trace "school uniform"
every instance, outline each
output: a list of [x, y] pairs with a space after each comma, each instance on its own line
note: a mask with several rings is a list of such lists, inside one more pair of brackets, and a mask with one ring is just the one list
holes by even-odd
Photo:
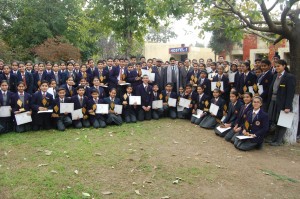
[[[183, 111], [177, 111], [177, 114], [178, 118], [183, 119], [189, 119], [190, 121], [192, 114], [192, 108], [188, 108], [184, 107]], [[180, 100], [182, 98], [184, 98], [190, 100], [191, 100], [190, 104], [194, 104], [192, 97], [193, 96], [193, 92], [191, 92], [191, 93], [187, 95], [185, 93], [183, 97], [178, 97], [178, 105]]]
[[43, 107], [49, 109], [53, 109], [53, 95], [49, 93], [40, 91], [35, 93], [34, 93], [32, 97], [32, 107], [31, 105], [32, 110], [33, 130], [38, 130], [45, 129], [47, 130], [51, 128], [51, 113], [42, 113], [38, 114], [39, 108], [39, 107]]
[[204, 88], [204, 92], [207, 96], [211, 97], [211, 81], [207, 78], [203, 78], [205, 79], [200, 78], [198, 81], [198, 85], [203, 86]]
[[125, 93], [121, 98], [121, 102], [125, 102], [126, 100], [127, 104], [128, 105], [124, 105], [123, 103], [123, 115], [126, 123], [132, 123], [130, 122], [135, 123], [137, 121], [136, 114], [137, 108], [133, 105], [129, 105], [129, 97], [131, 96], [135, 96], [132, 94]]
[[110, 91], [113, 88], [117, 88], [118, 83], [118, 79], [119, 71], [118, 67], [110, 66], [112, 67], [108, 67], [109, 73], [108, 80], [107, 84], [108, 82], [108, 87]]
[[93, 76], [94, 72], [98, 70], [98, 68], [96, 67], [90, 67], [85, 71], [91, 76]]
[[295, 92], [296, 82], [295, 76], [285, 71], [281, 73], [277, 73], [274, 77], [272, 83], [271, 83], [268, 95], [268, 111], [270, 122], [272, 126], [276, 126], [275, 136], [274, 137], [271, 144], [277, 146], [282, 144], [284, 135], [286, 131], [286, 127], [277, 126], [277, 124], [279, 116], [281, 110], [290, 109], [292, 113], [293, 108], [292, 103], [293, 105], [293, 100]]
[[149, 111], [145, 111], [142, 107], [144, 106], [146, 107], [150, 106], [151, 107], [152, 105], [153, 98], [152, 93], [152, 86], [148, 84], [149, 85], [147, 85], [142, 84], [137, 87], [136, 94], [137, 96], [141, 96], [141, 105], [139, 106], [138, 113], [138, 120], [140, 121], [147, 120], [151, 120], [151, 108], [150, 109]]
[[64, 131], [66, 127], [71, 126], [72, 124], [72, 122], [71, 115], [69, 114], [60, 113], [60, 108], [61, 104], [66, 103], [72, 103], [71, 99], [70, 97], [66, 97], [62, 99], [62, 98], [57, 97], [54, 101], [54, 105], [52, 117], [55, 119], [55, 123], [58, 130], [60, 131]]
[[[233, 128], [235, 124], [239, 114], [240, 110], [243, 105], [240, 101], [237, 101], [234, 105], [231, 101], [229, 104], [229, 106], [227, 114], [223, 122], [225, 124], [231, 124], [231, 126], [229, 127]], [[217, 135], [221, 137], [225, 137], [225, 136], [231, 129], [228, 130], [222, 133], [216, 128], [214, 130], [216, 134]]]
[[38, 90], [39, 90], [39, 88], [41, 84], [43, 72], [38, 71], [33, 74], [34, 84], [34, 89], [33, 87], [34, 91], [34, 92]]
[[[91, 79], [91, 81], [92, 81], [94, 77], [98, 77], [100, 82], [100, 83], [107, 84], [109, 76], [109, 72], [107, 68], [103, 68], [100, 72], [100, 69], [94, 70], [93, 75]], [[89, 84], [92, 85], [92, 84], [93, 83]]]
[[[197, 71], [193, 70], [188, 72], [185, 80], [186, 84], [190, 84], [190, 81], [193, 81], [194, 84], [198, 84], [197, 83], [200, 77], [200, 72], [199, 70]], [[197, 78], [197, 80], [195, 83], [194, 78]]]
[[83, 96], [75, 95], [71, 97], [71, 102], [75, 103], [74, 104], [74, 110], [82, 109], [83, 116], [84, 117], [78, 120], [73, 120], [73, 124], [75, 128], [90, 127], [90, 125], [87, 107], [88, 102], [88, 98], [85, 96]]
[[141, 69], [150, 71], [150, 73], [154, 73], [155, 74], [155, 78], [153, 82], [149, 83], [150, 85], [157, 84], [158, 84], [158, 80], [157, 82], [158, 78], [157, 80], [158, 74], [158, 70], [156, 66], [152, 66], [151, 68], [147, 67], [144, 67]]
[[[268, 114], [266, 113], [261, 109], [255, 111], [253, 108], [253, 110], [248, 112], [246, 118], [246, 120], [244, 124], [241, 133], [244, 129], [251, 134], [253, 134], [257, 137], [249, 139], [241, 140], [237, 138], [235, 138], [234, 146], [238, 149], [245, 151], [251, 150], [257, 148], [261, 148], [262, 144], [263, 144], [264, 138], [268, 131], [269, 127], [269, 121]], [[249, 127], [247, 127], [248, 125], [249, 123]]]
[[[161, 116], [162, 117], [164, 111], [163, 108], [158, 108], [160, 109], [152, 109], [152, 119], [158, 120]], [[153, 97], [153, 101], [160, 100], [162, 100], [163, 96], [159, 94], [161, 93], [152, 91]]]
[[[11, 102], [12, 112], [14, 116], [16, 115], [15, 112], [18, 111], [26, 112], [31, 111], [32, 97], [29, 93], [25, 92], [21, 93], [17, 92], [12, 97]], [[31, 129], [31, 122], [29, 123], [24, 124], [20, 125], [17, 125], [16, 121], [14, 122], [15, 126], [15, 131], [19, 133], [22, 132], [30, 131]]]
[[158, 86], [160, 91], [162, 91], [163, 90], [166, 83], [164, 81], [164, 72], [165, 72], [162, 67], [157, 67], [156, 65], [156, 72], [157, 70], [156, 74], [155, 81]]
[[31, 96], [33, 93], [34, 88], [34, 84], [33, 75], [31, 73], [25, 72], [23, 73], [21, 73], [22, 80], [25, 85], [24, 84], [25, 88], [25, 92], [29, 93]]
[[67, 70], [61, 71], [63, 70], [59, 70], [56, 78], [56, 73], [54, 72], [55, 79], [57, 84], [60, 86], [64, 84], [66, 84], [67, 76], [68, 75], [64, 72]]
[[272, 70], [270, 70], [266, 72], [261, 75], [257, 80], [257, 84], [262, 85], [263, 87], [263, 92], [260, 96], [263, 100], [263, 105], [262, 107], [264, 111], [268, 111], [267, 109], [268, 103], [267, 105], [268, 101], [268, 95], [270, 87], [271, 84], [273, 79], [273, 75], [271, 71]]
[[208, 114], [209, 109], [210, 105], [210, 97], [204, 93], [200, 95], [197, 93], [198, 94], [193, 96], [194, 105], [194, 109], [197, 113], [197, 109], [198, 109], [202, 110], [204, 115], [202, 117], [198, 118], [197, 118], [194, 116], [191, 117], [191, 123], [193, 123], [197, 125], [199, 125], [205, 116], [207, 114]]
[[72, 86], [66, 85], [68, 84], [63, 84], [61, 87], [65, 89], [66, 93], [65, 97], [71, 97], [77, 95], [77, 93], [76, 89]]
[[237, 90], [240, 95], [244, 94], [244, 92], [248, 92], [249, 91], [248, 87], [251, 86], [253, 86], [256, 82], [257, 77], [250, 72], [247, 72], [247, 74], [243, 73], [241, 76], [240, 74]]
[[[177, 115], [177, 110], [175, 105], [175, 107], [171, 107], [167, 104], [168, 105], [163, 105], [163, 107], [164, 115], [170, 117], [172, 119], [176, 119]], [[171, 98], [177, 99], [178, 97], [176, 93], [174, 92], [168, 92], [165, 90], [163, 90], [161, 94], [162, 94], [162, 97], [163, 103], [168, 103], [168, 99]]]
[[180, 70], [181, 79], [183, 80], [182, 83], [183, 88], [185, 88], [187, 83], [186, 84], [187, 76], [188, 73], [193, 71], [194, 70], [193, 67], [188, 66], [190, 67], [183, 66], [185, 67], [181, 67]]
[[[92, 124], [94, 128], [105, 128], [106, 126], [106, 117], [102, 114], [96, 114], [97, 104], [103, 104], [103, 99], [97, 98], [98, 99], [91, 98], [90, 100], [89, 98], [88, 105], [89, 119], [91, 124]], [[93, 110], [92, 111], [92, 112], [89, 111]]]
[[17, 82], [22, 81], [22, 77], [20, 71], [19, 70], [15, 71], [11, 70], [10, 73], [11, 75], [15, 75], [17, 78]]
[[98, 87], [98, 88], [94, 86], [92, 87], [90, 87], [89, 90], [90, 94], [89, 95], [90, 100], [92, 98], [91, 93], [93, 90], [98, 90], [99, 94], [99, 98], [102, 99], [104, 99], [106, 96], [106, 94], [103, 87], [99, 86]]
[[226, 104], [225, 100], [220, 97], [216, 99], [216, 98], [211, 99], [211, 104], [215, 104], [215, 105], [219, 106], [219, 108], [216, 116], [212, 116], [211, 114], [207, 114], [200, 123], [200, 127], [205, 128], [211, 129], [215, 128], [218, 123], [220, 123], [221, 119], [223, 116], [224, 105]]
[[223, 83], [223, 89], [224, 89], [222, 94], [221, 95], [221, 96], [227, 103], [229, 100], [229, 96], [230, 88], [228, 76], [227, 78], [223, 73], [221, 76], [218, 74], [214, 77], [213, 78], [213, 82], [215, 82], [222, 81]]
[[126, 78], [126, 82], [131, 84], [131, 85], [133, 88], [134, 93], [138, 85], [142, 83], [142, 81], [140, 80], [136, 80], [136, 79], [138, 76], [138, 74], [136, 70], [132, 70], [132, 71], [125, 70]]
[[[108, 113], [107, 119], [106, 122], [107, 124], [111, 124], [122, 125], [122, 119], [121, 115], [118, 115], [114, 113]], [[104, 104], [109, 104], [109, 110], [114, 110], [114, 105], [121, 105], [121, 102], [119, 98], [115, 98], [113, 99], [110, 97], [106, 97], [108, 98], [104, 98], [103, 101]]]
[[[248, 112], [251, 111], [252, 111], [253, 108], [252, 103], [247, 104], [249, 105], [242, 105], [239, 112], [236, 120], [234, 124], [234, 126], [241, 127], [244, 123]], [[237, 134], [237, 133], [234, 132], [233, 128], [229, 130], [225, 136], [225, 140], [229, 142], [231, 142], [233, 143]]]
[[42, 76], [41, 81], [45, 81], [44, 80], [48, 82], [49, 84], [53, 78], [54, 79], [55, 79], [54, 72], [51, 70], [44, 70], [42, 74]]
[[0, 82], [3, 82], [1, 81], [6, 80], [8, 83], [8, 90], [12, 92], [16, 92], [17, 91], [17, 87], [18, 79], [16, 75], [14, 74], [9, 74], [7, 75], [3, 73], [3, 74], [0, 75]]
[[238, 71], [235, 73], [234, 80], [234, 88], [236, 88], [237, 89], [239, 85], [239, 81], [240, 77], [242, 74], [243, 73]]
[[[13, 130], [12, 121], [12, 116], [10, 117], [1, 117], [0, 120], [0, 133], [7, 133]], [[14, 94], [12, 92], [8, 91], [3, 92], [5, 91], [0, 90], [0, 107], [3, 106], [11, 106], [12, 97]]]

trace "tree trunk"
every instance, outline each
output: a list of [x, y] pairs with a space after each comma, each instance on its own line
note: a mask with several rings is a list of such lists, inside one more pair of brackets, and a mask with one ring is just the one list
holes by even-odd
[[[293, 102], [293, 112], [295, 113], [293, 123], [291, 128], [287, 130], [285, 137], [285, 141], [290, 144], [295, 144], [297, 140], [297, 134], [299, 126], [299, 104], [300, 84], [300, 37], [297, 35], [300, 34], [300, 33], [293, 34], [293, 37], [289, 40], [290, 44], [290, 65], [291, 73], [295, 75], [296, 77], [296, 91]], [[300, 32], [300, 28], [295, 29], [299, 29], [294, 32]]]

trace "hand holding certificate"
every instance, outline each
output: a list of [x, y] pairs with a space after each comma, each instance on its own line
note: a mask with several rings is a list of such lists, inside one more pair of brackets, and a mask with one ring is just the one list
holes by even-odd
[[192, 101], [184, 98], [180, 98], [179, 105], [180, 106], [187, 108], [189, 108], [189, 106], [191, 102]]
[[294, 113], [291, 112], [287, 113], [283, 112], [285, 111], [280, 111], [280, 113], [277, 125], [280, 126], [288, 128], [291, 128], [294, 116]]
[[47, 109], [49, 110], [38, 111], [38, 114], [43, 113], [53, 113], [53, 109]]
[[28, 112], [18, 113], [20, 114], [15, 114], [15, 117], [17, 125], [20, 125], [32, 122], [31, 114], [28, 110]]
[[177, 99], [172, 98], [168, 98], [168, 106], [171, 107], [176, 107]]
[[77, 120], [83, 118], [83, 116], [82, 109], [76, 109], [78, 110], [74, 110], [71, 114], [72, 116], [72, 120]]
[[74, 111], [74, 103], [60, 103], [60, 112], [61, 114], [66, 113], [70, 113]]
[[152, 102], [152, 109], [158, 109], [163, 107], [163, 100], [156, 100]]
[[220, 133], [224, 133], [226, 131], [231, 129], [231, 127], [226, 127], [228, 128], [224, 127], [224, 128], [220, 126], [218, 126], [217, 129]]
[[129, 99], [129, 105], [141, 105], [141, 96], [130, 96]]
[[221, 90], [222, 91], [224, 91], [223, 81], [219, 81], [217, 82], [211, 82], [211, 91], [212, 91], [217, 88]]
[[198, 108], [196, 114], [191, 115], [195, 117], [197, 118], [200, 118], [203, 113], [203, 111], [199, 109]]
[[209, 112], [214, 115], [216, 116], [218, 112], [219, 108], [220, 107], [212, 103], [210, 106]]
[[109, 108], [109, 104], [97, 104], [96, 114], [108, 114]]
[[247, 136], [241, 135], [243, 136], [236, 136], [237, 138], [241, 140], [246, 139], [250, 139], [255, 138], [251, 136]]
[[114, 110], [116, 114], [122, 114], [122, 112], [123, 106], [121, 105], [115, 105]]

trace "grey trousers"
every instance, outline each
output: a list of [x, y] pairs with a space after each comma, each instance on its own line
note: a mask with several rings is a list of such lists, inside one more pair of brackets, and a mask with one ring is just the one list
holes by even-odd
[[136, 115], [134, 114], [129, 114], [125, 116], [125, 122], [128, 123], [132, 123], [130, 122], [135, 123], [137, 120]]
[[64, 131], [66, 127], [70, 126], [72, 123], [72, 121], [70, 117], [68, 116], [62, 116], [58, 118], [57, 123], [57, 129], [60, 131]]
[[[235, 147], [240, 150], [247, 151], [257, 148], [259, 144], [257, 143], [253, 143], [248, 139], [244, 140], [239, 140], [235, 142]], [[237, 137], [236, 139], [238, 139]]]
[[95, 119], [93, 125], [94, 128], [105, 128], [106, 126], [106, 125], [105, 121], [104, 121], [100, 119]]

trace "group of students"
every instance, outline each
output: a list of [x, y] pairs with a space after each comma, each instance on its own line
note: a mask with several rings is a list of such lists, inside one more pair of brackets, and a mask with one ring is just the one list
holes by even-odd
[[[97, 68], [91, 58], [87, 63], [80, 66], [77, 62], [70, 61], [66, 64], [39, 63], [36, 67], [30, 62], [24, 63], [15, 61], [10, 65], [0, 65], [0, 79], [1, 83], [0, 106], [11, 106], [11, 117], [2, 117], [0, 121], [0, 132], [5, 133], [11, 131], [23, 132], [31, 130], [37, 130], [55, 128], [62, 131], [72, 125], [76, 128], [88, 127], [103, 128], [111, 124], [121, 125], [123, 121], [127, 123], [165, 117], [186, 119], [201, 127], [214, 130], [216, 134], [233, 143], [236, 148], [243, 150], [249, 150], [261, 147], [265, 137], [270, 130], [275, 130], [275, 134], [270, 143], [274, 147], [282, 144], [286, 128], [277, 126], [278, 117], [281, 110], [287, 113], [292, 111], [292, 102], [295, 91], [295, 77], [288, 72], [287, 63], [283, 60], [277, 60], [273, 68], [269, 60], [256, 60], [255, 70], [251, 71], [250, 62], [234, 63], [226, 70], [225, 64], [212, 62], [207, 65], [195, 62], [181, 66], [175, 65], [167, 66], [163, 68], [154, 66], [153, 59], [149, 59], [147, 62], [126, 64], [125, 59], [118, 59], [117, 63], [111, 58], [97, 62]], [[82, 118], [72, 118], [70, 113], [60, 113], [60, 103], [74, 103], [74, 110], [82, 109]], [[32, 116], [32, 123], [17, 125], [14, 115], [26, 112]], [[181, 71], [186, 71], [185, 79], [171, 78], [167, 83], [168, 77], [160, 79], [160, 75], [169, 73], [180, 76]], [[96, 113], [96, 104], [108, 104], [109, 110], [108, 114], [102, 114]], [[141, 103], [129, 104], [130, 96], [140, 96]], [[189, 100], [189, 104], [186, 108], [179, 106], [181, 98]], [[152, 102], [162, 100], [162, 107], [158, 108], [152, 107]], [[123, 105], [122, 114], [118, 114], [115, 110], [115, 105]], [[234, 72], [234, 83], [229, 80], [229, 74]], [[219, 108], [214, 114], [210, 109], [211, 105]], [[176, 104], [171, 106], [169, 98], [176, 99]], [[211, 82], [217, 82], [216, 88], [211, 88]], [[240, 135], [248, 136], [250, 139], [239, 139]], [[260, 75], [256, 76], [256, 69], [263, 71]], [[263, 86], [263, 92], [258, 92], [259, 85]], [[53, 110], [52, 114], [48, 112], [39, 113], [39, 111]], [[148, 70], [150, 73], [143, 74], [142, 70]], [[150, 77], [151, 73], [155, 73], [154, 79]], [[47, 91], [53, 87], [51, 94]], [[253, 90], [249, 92], [250, 85]], [[222, 81], [223, 87], [219, 86]], [[174, 61], [173, 57], [170, 62]]]

